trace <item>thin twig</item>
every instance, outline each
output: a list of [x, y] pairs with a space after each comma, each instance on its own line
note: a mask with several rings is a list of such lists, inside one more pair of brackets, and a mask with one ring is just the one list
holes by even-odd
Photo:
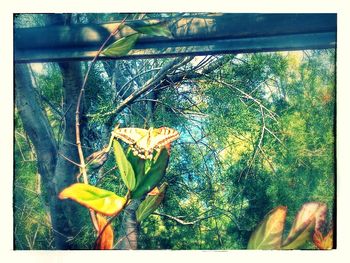
[[133, 78], [126, 82], [119, 90], [117, 94], [118, 97], [119, 95], [122, 99], [124, 97], [126, 93], [129, 89], [130, 87], [126, 89], [123, 93], [123, 94], [120, 95], [121, 91], [126, 87], [133, 81], [143, 75], [153, 71], [159, 70], [162, 68], [153, 68], [142, 72], [139, 74], [135, 76], [133, 76]]
[[125, 235], [118, 240], [113, 247], [113, 248], [117, 247], [120, 242], [122, 242], [125, 238], [129, 238], [127, 237], [136, 231], [135, 229], [133, 230], [128, 233], [125, 234], [127, 235]]
[[[52, 223], [51, 225], [47, 225], [42, 222], [43, 221], [37, 220], [32, 217], [31, 220], [35, 223], [39, 224], [50, 229], [54, 232], [63, 237], [67, 239], [70, 239], [70, 237], [58, 231], [54, 228], [52, 227]], [[15, 208], [21, 210], [24, 214], [25, 210], [24, 208], [21, 208], [17, 206], [15, 206]], [[30, 215], [30, 212], [26, 212], [26, 213]]]
[[[83, 182], [88, 185], [88, 180], [86, 166], [84, 156], [82, 149], [81, 141], [80, 136], [80, 117], [79, 119], [81, 101], [85, 88], [88, 78], [90, 72], [98, 57], [101, 53], [106, 45], [112, 37], [118, 33], [121, 25], [124, 24], [124, 23], [128, 16], [126, 16], [122, 21], [121, 23], [117, 25], [117, 26], [101, 46], [100, 48], [91, 62], [89, 66], [85, 75], [81, 89], [78, 98], [76, 110], [75, 114], [76, 132], [76, 141], [80, 163], [80, 171], [83, 177]], [[90, 215], [91, 219], [96, 231], [98, 231], [98, 223], [94, 211], [90, 209]]]
[[105, 172], [101, 175], [99, 177], [96, 183], [96, 186], [98, 184], [103, 177], [109, 173], [117, 168], [116, 164], [115, 166], [112, 167], [112, 168]]
[[[151, 79], [140, 89], [136, 91], [129, 96], [115, 108], [111, 111], [102, 114], [98, 114], [99, 117], [103, 117], [119, 113], [120, 112], [137, 99], [142, 95], [143, 95], [156, 87], [161, 82], [162, 78], [168, 74], [170, 70], [174, 70], [180, 65], [183, 60], [182, 58], [176, 58], [161, 68], [157, 74]], [[93, 117], [96, 115], [89, 115], [89, 117]]]
[[193, 225], [201, 221], [208, 219], [212, 217], [214, 217], [214, 215], [210, 215], [205, 217], [199, 218], [193, 221], [187, 222], [182, 220], [178, 217], [172, 216], [167, 214], [156, 212], [151, 213], [154, 215], [162, 216], [170, 219], [175, 221], [180, 224], [185, 225]]
[[236, 86], [218, 79], [213, 79], [207, 74], [198, 73], [206, 77], [211, 79], [211, 80], [226, 86], [232, 89], [237, 91], [243, 95], [244, 95], [244, 97], [251, 100], [256, 103], [259, 107], [263, 108], [265, 111], [269, 113], [269, 117], [279, 123], [279, 121], [275, 118], [279, 116], [274, 112], [273, 112], [265, 106], [262, 103], [262, 102], [257, 99], [253, 97], [249, 94], [242, 90], [236, 87]]
[[81, 167], [81, 165], [71, 160], [70, 159], [59, 152], [58, 154], [66, 160], [71, 163], [79, 167]]
[[261, 153], [264, 157], [268, 163], [273, 172], [276, 173], [276, 171], [271, 161], [267, 156], [265, 152], [262, 148], [263, 147], [259, 146], [259, 149]]
[[15, 183], [15, 188], [20, 188], [27, 191], [32, 193], [37, 196], [41, 195], [39, 194], [35, 191], [28, 188], [22, 186]]
[[15, 142], [17, 145], [23, 160], [23, 161], [27, 161], [22, 151], [22, 149], [20, 145], [20, 144], [16, 138], [16, 135], [15, 137]]
[[[100, 238], [101, 238], [103, 234], [106, 229], [111, 223], [119, 214], [121, 212], [118, 212], [118, 213], [114, 215], [110, 218], [102, 229], [99, 233], [95, 241], [94, 245], [94, 249], [97, 249], [98, 242]], [[130, 193], [129, 190], [126, 196], [126, 200], [123, 206], [120, 210], [121, 211], [128, 205], [130, 198]], [[99, 232], [99, 229], [98, 230]]]
[[282, 146], [286, 147], [282, 141], [270, 130], [266, 127], [265, 126], [266, 131], [267, 131], [279, 142]]
[[265, 118], [264, 109], [263, 105], [259, 105], [262, 119], [262, 124], [260, 136], [257, 145], [254, 150], [253, 155], [249, 162], [247, 169], [243, 169], [239, 176], [238, 180], [239, 182], [245, 170], [246, 172], [245, 178], [247, 178], [247, 177], [255, 159], [258, 153], [261, 148], [262, 143], [264, 138], [266, 126], [265, 122]]
[[39, 226], [41, 225], [37, 224], [37, 228], [33, 238], [32, 241], [32, 245], [33, 249], [36, 241], [36, 240], [39, 229]]

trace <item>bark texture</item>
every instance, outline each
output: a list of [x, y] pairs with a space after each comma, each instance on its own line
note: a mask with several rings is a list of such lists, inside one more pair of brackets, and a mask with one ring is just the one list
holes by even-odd
[[136, 220], [136, 211], [141, 201], [137, 200], [133, 200], [130, 204], [124, 211], [124, 212], [122, 220], [121, 233], [120, 231], [121, 237], [121, 241], [118, 247], [119, 249], [126, 250], [136, 250], [138, 247], [138, 243], [139, 225]]
[[[35, 91], [30, 74], [29, 66], [25, 64], [15, 64], [15, 79], [16, 105], [23, 123], [26, 132], [33, 143], [37, 157], [39, 172], [42, 178], [42, 184], [45, 196], [45, 200], [50, 208], [51, 220], [55, 242], [55, 249], [75, 249], [75, 238], [82, 226], [81, 222], [88, 217], [88, 211], [74, 202], [67, 200], [59, 200], [58, 195], [64, 188], [76, 182], [76, 177], [78, 173], [78, 167], [66, 159], [79, 163], [76, 144], [75, 127], [75, 114], [77, 101], [82, 83], [82, 77], [81, 66], [79, 62], [63, 62], [58, 64], [61, 72], [63, 84], [63, 103], [62, 111], [63, 133], [62, 140], [56, 142], [49, 122], [44, 109]], [[70, 17], [60, 14], [56, 14], [48, 17], [47, 24], [65, 24], [70, 23]], [[81, 126], [85, 126], [83, 122]]]
[[[78, 62], [70, 62], [68, 63], [60, 63], [59, 66], [61, 71], [63, 83], [63, 99], [64, 125], [63, 138], [59, 145], [57, 160], [57, 164], [55, 170], [55, 175], [54, 179], [56, 191], [59, 192], [70, 185], [76, 182], [76, 178], [79, 173], [78, 167], [74, 164], [68, 161], [66, 158], [75, 162], [75, 163], [79, 163], [79, 161], [76, 144], [75, 129], [75, 114], [77, 101], [79, 94], [82, 81], [82, 75], [80, 65]], [[67, 226], [75, 236], [77, 234], [82, 226], [83, 219], [86, 219], [88, 214], [87, 209], [82, 208], [81, 206], [69, 200], [63, 200], [64, 212], [65, 216], [67, 219]], [[73, 245], [71, 248], [75, 248]]]
[[53, 232], [55, 239], [55, 247], [58, 249], [67, 249], [71, 248], [67, 240], [70, 237], [74, 235], [69, 227], [67, 218], [64, 213], [64, 206], [62, 201], [58, 199], [58, 190], [55, 184], [55, 172], [57, 161], [57, 155], [58, 149], [50, 126], [46, 115], [40, 105], [32, 84], [29, 72], [28, 66], [23, 64], [17, 64], [15, 67], [15, 98], [17, 108], [25, 129], [35, 148], [37, 159], [38, 170], [41, 175], [45, 198], [50, 210]]

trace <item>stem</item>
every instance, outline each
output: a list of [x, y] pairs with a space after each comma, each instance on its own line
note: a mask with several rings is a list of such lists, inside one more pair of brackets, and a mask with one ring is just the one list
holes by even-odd
[[107, 222], [98, 235], [95, 241], [94, 245], [94, 249], [97, 249], [98, 242], [99, 240], [102, 236], [105, 230], [111, 223], [120, 213], [130, 202], [130, 191], [128, 190], [126, 197], [126, 201], [124, 205], [120, 211], [120, 212], [112, 216]]
[[[76, 131], [76, 141], [78, 153], [80, 161], [80, 172], [82, 175], [84, 184], [89, 184], [88, 180], [85, 161], [81, 143], [80, 134], [80, 121], [79, 117], [80, 113], [80, 108], [82, 96], [85, 90], [85, 88], [89, 74], [98, 57], [99, 56], [110, 39], [119, 32], [120, 26], [124, 23], [127, 18], [127, 15], [122, 21], [121, 23], [117, 25], [117, 26], [101, 46], [97, 53], [91, 62], [89, 66], [85, 75], [78, 99], [77, 104], [75, 115]], [[98, 231], [98, 225], [97, 221], [96, 216], [93, 210], [90, 209], [90, 216], [93, 224], [96, 231]]]

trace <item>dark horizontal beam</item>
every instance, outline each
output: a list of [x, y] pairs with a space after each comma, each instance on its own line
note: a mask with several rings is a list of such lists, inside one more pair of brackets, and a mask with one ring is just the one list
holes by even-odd
[[[240, 53], [270, 51], [332, 48], [336, 47], [336, 39], [337, 19], [336, 14], [215, 14], [211, 15], [180, 18], [169, 21], [169, 26], [174, 37], [170, 39], [159, 37], [149, 37], [145, 36], [140, 39], [134, 49], [128, 55], [117, 59], [166, 57], [171, 56], [231, 53]], [[87, 60], [92, 59], [103, 42], [118, 23], [101, 24], [65, 26], [57, 26], [15, 29], [14, 39], [15, 49], [15, 63], [41, 62], [79, 60]], [[133, 33], [132, 29], [125, 27], [118, 37]], [[110, 59], [101, 55], [100, 59]]]

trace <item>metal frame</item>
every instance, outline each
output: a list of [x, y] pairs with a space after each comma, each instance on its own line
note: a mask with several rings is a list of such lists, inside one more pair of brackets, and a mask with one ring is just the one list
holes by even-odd
[[[113, 59], [153, 58], [175, 56], [234, 53], [311, 49], [336, 48], [337, 14], [209, 14], [205, 16], [192, 16], [166, 20], [173, 35], [172, 39], [160, 37], [141, 37], [134, 49], [126, 56]], [[15, 63], [46, 62], [80, 60], [91, 60], [103, 42], [119, 22], [114, 23], [66, 26], [56, 26], [16, 29], [14, 33]], [[117, 37], [110, 42], [120, 37], [134, 32], [130, 27], [125, 27]], [[102, 55], [98, 59], [112, 59]], [[127, 23], [138, 23], [141, 21], [130, 21]], [[156, 22], [155, 19], [148, 22]]]

